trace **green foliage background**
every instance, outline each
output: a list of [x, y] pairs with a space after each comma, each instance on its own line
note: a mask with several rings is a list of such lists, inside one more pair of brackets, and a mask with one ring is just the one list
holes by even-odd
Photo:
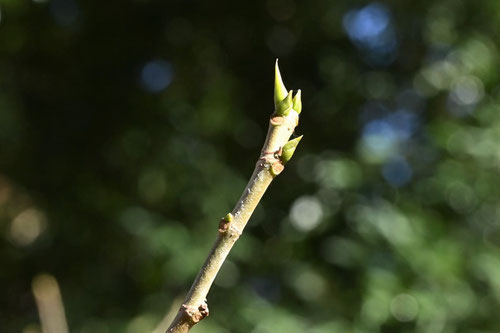
[[194, 1], [0, 0], [0, 332], [40, 332], [39, 319], [31, 288], [32, 279], [43, 272], [53, 275], [59, 283], [71, 332], [152, 332], [186, 292], [214, 239], [219, 219], [233, 207], [254, 167], [273, 107], [273, 61], [278, 56], [287, 88], [302, 88], [304, 106], [297, 132], [305, 136], [284, 173], [275, 180], [225, 265], [209, 297], [211, 313], [193, 332], [357, 332], [500, 332], [500, 97], [498, 67], [500, 4], [497, 0], [388, 1], [384, 2], [267, 0], [262, 2]]

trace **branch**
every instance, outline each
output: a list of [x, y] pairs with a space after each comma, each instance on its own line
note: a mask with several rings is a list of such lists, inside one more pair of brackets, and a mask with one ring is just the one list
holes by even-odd
[[38, 310], [43, 333], [68, 333], [68, 328], [61, 293], [58, 282], [54, 276], [46, 274], [41, 274], [34, 277], [32, 284], [32, 290]]
[[241, 197], [232, 212], [228, 214], [220, 221], [217, 238], [206, 260], [198, 274], [177, 315], [166, 333], [186, 333], [197, 323], [207, 316], [209, 312], [206, 300], [207, 295], [215, 278], [231, 249], [241, 234], [248, 221], [272, 180], [284, 170], [284, 166], [291, 158], [302, 136], [289, 141], [291, 135], [298, 124], [299, 117], [302, 107], [300, 89], [292, 99], [293, 91], [287, 92], [280, 74], [277, 60], [275, 70], [275, 85], [274, 92], [275, 112], [272, 114], [266, 139], [254, 171]]

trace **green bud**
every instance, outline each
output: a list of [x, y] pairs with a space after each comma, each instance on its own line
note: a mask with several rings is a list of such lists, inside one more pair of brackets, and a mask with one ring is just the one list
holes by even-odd
[[299, 115], [302, 109], [301, 95], [301, 91], [300, 88], [297, 92], [297, 93], [293, 99], [293, 108]]
[[232, 222], [233, 220], [233, 215], [230, 213], [228, 213], [224, 218], [224, 220], [228, 222]]
[[304, 136], [300, 136], [296, 138], [289, 141], [283, 146], [282, 151], [280, 158], [283, 164], [286, 164], [292, 157], [295, 151], [298, 144], [302, 138]]
[[283, 82], [279, 69], [278, 63], [278, 59], [276, 59], [275, 68], [275, 79], [274, 94], [274, 98], [275, 108], [277, 109], [280, 102], [282, 102], [287, 96], [287, 90]]
[[292, 98], [293, 92], [291, 89], [288, 94], [277, 106], [275, 110], [276, 114], [280, 116], [284, 116], [288, 115], [293, 106], [293, 100]]

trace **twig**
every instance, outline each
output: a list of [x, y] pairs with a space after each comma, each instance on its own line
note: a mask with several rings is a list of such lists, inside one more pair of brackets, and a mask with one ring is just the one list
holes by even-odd
[[68, 333], [68, 327], [65, 314], [64, 307], [60, 290], [58, 283], [54, 276], [46, 274], [37, 275], [33, 280], [32, 285], [32, 291], [34, 295], [39, 314], [41, 324], [43, 333]]
[[302, 136], [289, 141], [291, 135], [298, 124], [299, 117], [302, 107], [300, 89], [292, 99], [293, 91], [287, 92], [280, 74], [277, 60], [275, 70], [275, 85], [274, 92], [275, 112], [272, 114], [266, 139], [252, 176], [242, 195], [232, 212], [227, 214], [220, 222], [217, 239], [197, 276], [178, 313], [166, 333], [186, 333], [197, 323], [209, 314], [206, 297], [217, 274], [234, 244], [240, 236], [250, 217], [273, 179], [283, 171], [285, 165], [291, 158]]

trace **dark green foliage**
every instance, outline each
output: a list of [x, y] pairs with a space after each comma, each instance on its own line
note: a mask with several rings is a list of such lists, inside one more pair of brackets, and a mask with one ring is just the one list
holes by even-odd
[[219, 219], [232, 209], [252, 171], [273, 109], [273, 65], [278, 56], [287, 89], [302, 89], [304, 106], [297, 135], [305, 134], [292, 160], [272, 185], [221, 272], [208, 299], [211, 313], [193, 332], [357, 332], [461, 332], [490, 333], [498, 331], [500, 300], [500, 123], [498, 61], [500, 18], [500, 3], [494, 0], [353, 2], [268, 0], [264, 2], [152, 1], [0, 0], [0, 332], [35, 332], [39, 321], [31, 290], [32, 278], [46, 271], [59, 281], [71, 332], [147, 332], [156, 327], [177, 297], [184, 297], [216, 235]]

